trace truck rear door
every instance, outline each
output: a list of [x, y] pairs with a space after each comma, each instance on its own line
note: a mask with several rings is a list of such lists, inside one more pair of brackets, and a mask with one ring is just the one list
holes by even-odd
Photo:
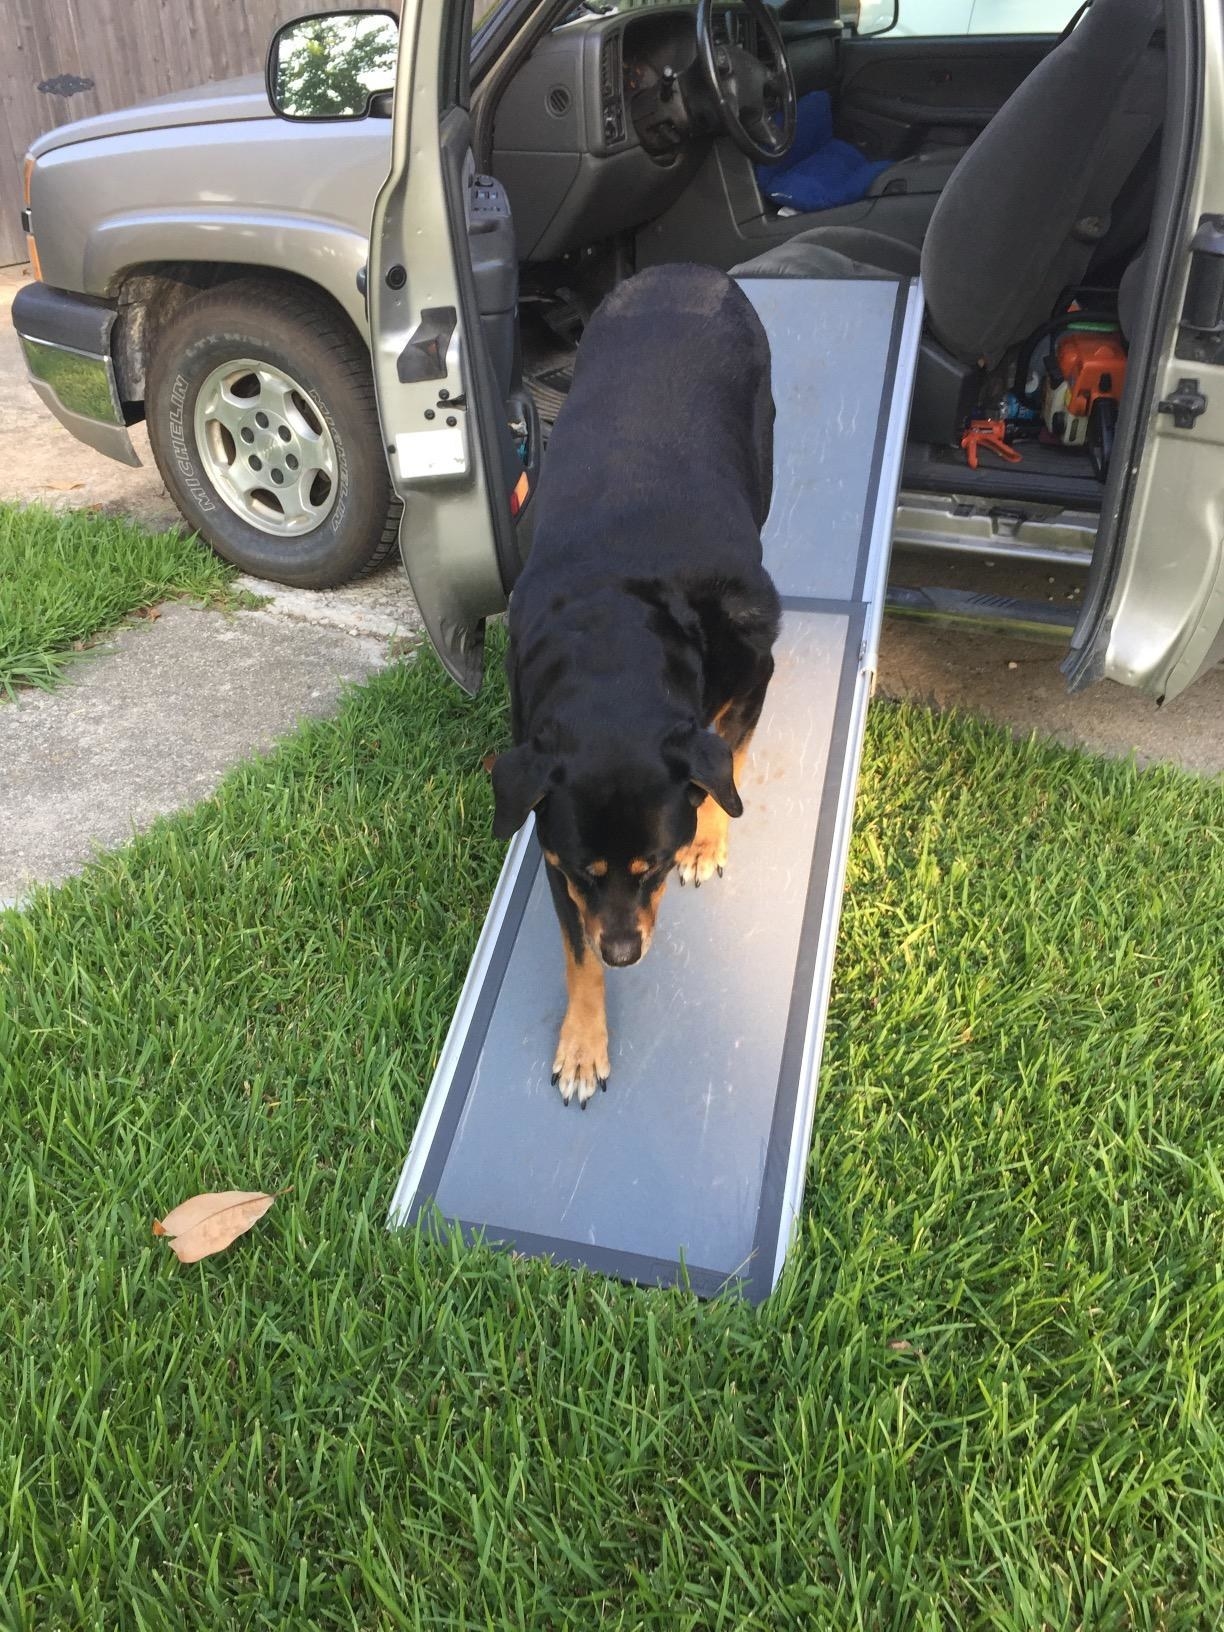
[[1183, 150], [1185, 202], [1170, 227], [1167, 245], [1149, 239], [1151, 333], [1132, 339], [1130, 379], [1138, 395], [1131, 409], [1139, 414], [1137, 455], [1119, 475], [1115, 516], [1106, 513], [1085, 608], [1065, 667], [1074, 688], [1103, 675], [1165, 700], [1176, 696], [1207, 668], [1224, 659], [1224, 310], [1224, 14], [1218, 4], [1192, 0], [1195, 25], [1187, 55], [1184, 130], [1173, 128], [1172, 113], [1165, 137]]

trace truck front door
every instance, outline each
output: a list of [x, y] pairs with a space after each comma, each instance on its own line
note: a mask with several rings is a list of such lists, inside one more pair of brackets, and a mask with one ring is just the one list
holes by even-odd
[[526, 480], [511, 433], [514, 347], [505, 343], [515, 321], [517, 266], [510, 206], [500, 184], [475, 172], [469, 109], [469, 69], [473, 0], [403, 0], [394, 104], [391, 170], [376, 202], [372, 226], [368, 289], [372, 354], [385, 449], [396, 489], [404, 501], [400, 551], [428, 633], [449, 674], [470, 694], [478, 691], [482, 674], [484, 620], [503, 609], [519, 565], [514, 515], [526, 499]]

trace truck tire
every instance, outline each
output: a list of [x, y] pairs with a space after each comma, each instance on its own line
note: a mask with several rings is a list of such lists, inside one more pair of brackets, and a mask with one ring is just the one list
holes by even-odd
[[159, 333], [149, 370], [146, 415], [151, 446], [162, 480], [189, 524], [223, 558], [252, 575], [299, 587], [321, 589], [337, 585], [380, 564], [395, 548], [401, 511], [384, 457], [369, 353], [358, 335], [327, 301], [290, 284], [241, 278], [200, 294], [183, 305]]

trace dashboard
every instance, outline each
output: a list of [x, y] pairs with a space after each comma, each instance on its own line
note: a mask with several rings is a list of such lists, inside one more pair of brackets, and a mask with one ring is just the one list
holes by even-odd
[[[661, 214], [693, 178], [720, 127], [698, 63], [695, 4], [666, 4], [607, 16], [585, 16], [563, 24], [544, 37], [502, 93], [494, 121], [492, 170], [509, 192], [522, 260], [551, 260], [587, 243], [632, 229]], [[713, 14], [716, 39], [755, 50], [755, 24], [742, 8], [719, 8]]]

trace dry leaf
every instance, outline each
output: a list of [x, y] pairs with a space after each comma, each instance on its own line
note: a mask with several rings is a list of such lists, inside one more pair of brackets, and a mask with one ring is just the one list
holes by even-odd
[[84, 483], [80, 481], [72, 482], [52, 482], [43, 484], [44, 490], [57, 491], [73, 491], [78, 490], [84, 486]]
[[138, 609], [133, 615], [137, 617], [146, 619], [152, 621], [159, 619], [162, 615], [160, 608], [154, 606], [142, 609]]
[[491, 774], [494, 763], [497, 757], [496, 753], [490, 752], [483, 757], [481, 763], [485, 772]]
[[912, 1352], [913, 1347], [907, 1340], [901, 1339], [889, 1340], [888, 1346], [890, 1350], [905, 1353]]
[[222, 1251], [249, 1229], [264, 1215], [276, 1199], [274, 1195], [261, 1192], [228, 1191], [200, 1194], [175, 1208], [162, 1220], [153, 1222], [153, 1235], [167, 1237], [180, 1262], [191, 1263]]

